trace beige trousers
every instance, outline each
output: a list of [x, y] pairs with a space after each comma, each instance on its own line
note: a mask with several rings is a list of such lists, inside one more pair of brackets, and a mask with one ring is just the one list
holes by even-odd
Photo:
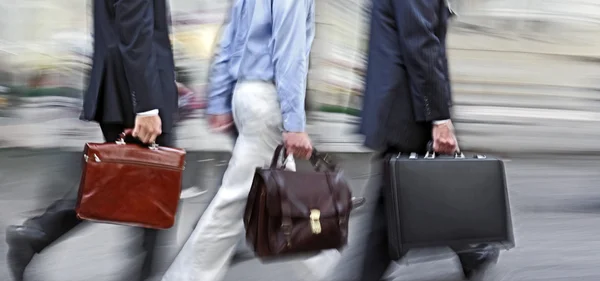
[[[278, 144], [282, 143], [282, 118], [275, 86], [266, 82], [251, 81], [238, 83], [233, 93], [233, 113], [234, 121], [239, 131], [239, 136], [234, 146], [232, 156], [223, 178], [221, 187], [205, 212], [200, 219], [191, 235], [161, 281], [217, 281], [222, 280], [240, 237], [244, 230], [242, 218], [255, 169], [269, 165], [275, 149]], [[294, 159], [289, 159], [286, 166], [290, 169], [295, 169]]]

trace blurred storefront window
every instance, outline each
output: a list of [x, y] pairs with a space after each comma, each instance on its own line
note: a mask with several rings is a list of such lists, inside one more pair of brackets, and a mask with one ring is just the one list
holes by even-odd
[[[457, 128], [466, 128], [463, 138], [468, 147], [470, 133], [476, 138], [480, 132], [498, 127], [495, 120], [508, 120], [519, 111], [519, 122], [525, 122], [540, 115], [525, 117], [529, 111], [521, 109], [545, 107], [543, 116], [556, 116], [551, 109], [597, 112], [600, 108], [596, 101], [597, 93], [600, 88], [600, 37], [595, 35], [600, 31], [600, 5], [591, 0], [448, 0], [459, 16], [452, 21], [448, 37], [448, 44]], [[17, 1], [0, 1], [0, 86], [8, 89], [1, 94], [0, 107], [5, 108], [40, 101], [34, 97], [59, 97], [59, 102], [52, 100], [52, 104], [69, 104], [75, 113], [81, 105], [71, 100], [81, 98], [90, 64], [92, 50], [91, 17], [91, 0], [21, 0]], [[316, 0], [316, 36], [311, 57], [308, 85], [308, 107], [317, 111], [322, 120], [350, 120], [354, 123], [361, 107], [366, 61], [370, 0]], [[172, 36], [179, 78], [184, 76], [186, 85], [190, 90], [185, 99], [194, 100], [195, 108], [203, 108], [209, 67], [223, 23], [227, 20], [231, 0], [171, 0]], [[202, 114], [190, 114], [196, 118], [202, 118]]]

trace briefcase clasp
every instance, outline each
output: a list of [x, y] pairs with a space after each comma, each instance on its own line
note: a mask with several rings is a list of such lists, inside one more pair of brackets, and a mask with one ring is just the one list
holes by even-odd
[[320, 220], [320, 211], [316, 209], [312, 209], [311, 211], [310, 209], [310, 220], [311, 230], [313, 234], [320, 234], [322, 230]]
[[[100, 158], [95, 154], [93, 154], [94, 158], [94, 161], [98, 163], [101, 162]], [[83, 156], [85, 161], [85, 162], [89, 162], [89, 156], [84, 154]]]
[[[424, 157], [426, 159], [435, 159], [436, 157], [436, 153], [434, 152], [427, 151]], [[457, 151], [456, 153], [455, 151], [454, 158], [457, 159], [464, 159], [465, 157], [465, 155], [461, 152]], [[415, 158], [410, 158], [413, 159], [417, 159]]]
[[433, 152], [427, 151], [424, 157], [426, 159], [435, 159], [435, 152]]

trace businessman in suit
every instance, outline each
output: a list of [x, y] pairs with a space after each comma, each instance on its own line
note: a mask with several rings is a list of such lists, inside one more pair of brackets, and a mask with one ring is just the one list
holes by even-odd
[[[381, 157], [390, 153], [407, 152], [425, 153], [428, 141], [433, 141], [435, 152], [450, 154], [458, 149], [450, 114], [451, 94], [446, 53], [446, 42], [447, 22], [452, 13], [445, 0], [373, 0], [371, 23], [368, 64], [360, 131], [365, 137], [365, 146], [380, 152], [375, 162], [375, 169], [382, 167]], [[357, 233], [359, 242], [351, 244], [347, 250], [343, 252], [341, 261], [324, 280], [357, 281], [378, 281], [382, 279], [389, 265], [392, 261], [388, 254], [387, 230], [385, 210], [380, 191], [373, 191], [375, 200], [370, 200], [365, 209], [371, 215], [369, 232]], [[474, 279], [482, 274], [487, 266], [496, 262], [499, 254], [496, 248], [486, 245], [467, 245], [453, 248], [457, 253], [466, 279]], [[375, 186], [380, 190], [381, 180], [377, 178]]]
[[[173, 122], [177, 108], [177, 91], [175, 81], [173, 54], [169, 37], [167, 0], [93, 0], [94, 32], [94, 46], [93, 63], [88, 88], [85, 94], [81, 119], [98, 122], [106, 142], [115, 142], [125, 128], [133, 128], [133, 135], [125, 141], [148, 144], [154, 142], [160, 145], [171, 146], [173, 142]], [[77, 189], [51, 205], [41, 216], [28, 219], [22, 226], [10, 226], [7, 230], [7, 242], [9, 246], [8, 259], [10, 268], [15, 280], [23, 280], [26, 267], [34, 256], [57, 239], [82, 222], [76, 217], [75, 209]], [[156, 234], [156, 230], [144, 229], [144, 245], [146, 256], [139, 280], [145, 280], [150, 274], [150, 267]]]

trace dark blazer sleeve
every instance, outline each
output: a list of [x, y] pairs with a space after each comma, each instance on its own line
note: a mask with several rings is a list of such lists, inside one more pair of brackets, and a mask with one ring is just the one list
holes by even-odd
[[119, 37], [119, 48], [129, 87], [135, 112], [138, 113], [160, 108], [162, 99], [156, 57], [153, 44], [154, 30], [154, 0], [118, 0], [115, 4], [115, 22]]
[[446, 22], [440, 23], [439, 11], [445, 0], [389, 0], [394, 2], [395, 15], [399, 34], [399, 40], [414, 93], [421, 99], [424, 106], [425, 120], [418, 120], [423, 121], [445, 120], [450, 118], [449, 100], [450, 96], [445, 66], [446, 58], [444, 47], [436, 32], [440, 25]]

